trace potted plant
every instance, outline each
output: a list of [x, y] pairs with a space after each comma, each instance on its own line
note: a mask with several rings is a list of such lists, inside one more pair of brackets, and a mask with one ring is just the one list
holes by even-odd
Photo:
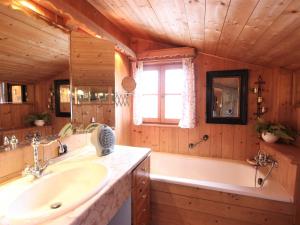
[[255, 127], [257, 132], [261, 135], [261, 138], [265, 141], [269, 143], [274, 143], [280, 139], [282, 141], [288, 144], [289, 144], [295, 140], [297, 133], [292, 130], [282, 124], [276, 123], [267, 122], [261, 119], [258, 119], [258, 120]]
[[29, 124], [33, 125], [33, 124], [37, 126], [44, 126], [45, 124], [50, 122], [50, 118], [51, 118], [50, 114], [46, 112], [42, 112], [44, 113], [36, 113], [28, 115], [25, 120], [26, 123]]

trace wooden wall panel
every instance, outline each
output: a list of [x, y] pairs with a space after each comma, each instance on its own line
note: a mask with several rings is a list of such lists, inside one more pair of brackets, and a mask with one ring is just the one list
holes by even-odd
[[21, 128], [26, 126], [24, 121], [26, 116], [31, 113], [34, 112], [34, 104], [30, 104], [24, 103], [26, 104], [0, 104], [0, 128], [5, 130], [10, 129], [14, 129]]
[[193, 225], [204, 224], [211, 225], [215, 224], [228, 225], [283, 225], [294, 224], [295, 208], [293, 204], [257, 198], [211, 190], [204, 189], [176, 184], [172, 184], [159, 181], [151, 180], [152, 225], [170, 225], [189, 224]]
[[[183, 129], [175, 127], [148, 126], [132, 126], [132, 144], [135, 146], [142, 146], [149, 147], [156, 151], [168, 152], [213, 157], [235, 159], [243, 160], [256, 154], [259, 148], [259, 143], [254, 127], [256, 120], [255, 111], [256, 113], [256, 97], [253, 93], [249, 92], [248, 97], [248, 125], [232, 125], [208, 124], [205, 122], [206, 94], [206, 72], [214, 70], [224, 70], [249, 69], [249, 88], [253, 87], [260, 74], [266, 82], [265, 91], [263, 95], [265, 104], [269, 111], [264, 117], [266, 120], [277, 121], [290, 124], [291, 108], [291, 84], [292, 72], [286, 70], [270, 68], [240, 62], [210, 55], [199, 53], [195, 61], [196, 74], [197, 112], [198, 126], [193, 129]], [[192, 150], [188, 150], [188, 143], [199, 141], [204, 134], [209, 134], [209, 140], [199, 145]], [[143, 49], [139, 45], [138, 40], [135, 44], [137, 49]], [[141, 40], [140, 45], [144, 45]]]
[[76, 104], [74, 105], [73, 106], [73, 120], [74, 124], [80, 126], [84, 126], [81, 128], [84, 128], [88, 126], [91, 122], [91, 118], [95, 118], [97, 123], [108, 124], [111, 126], [116, 122], [114, 122], [115, 118], [115, 108], [114, 104], [105, 104], [101, 105], [97, 104]]
[[[35, 112], [49, 112], [48, 105], [49, 103], [50, 91], [51, 87], [53, 90], [54, 86], [54, 80], [69, 79], [70, 79], [69, 70], [65, 70], [64, 72], [55, 74], [49, 79], [38, 82], [35, 86]], [[54, 135], [55, 134], [57, 134], [63, 126], [67, 123], [71, 121], [71, 119], [67, 117], [56, 117], [55, 112], [55, 107], [53, 112], [50, 112], [51, 116], [51, 123]]]
[[[292, 119], [292, 127], [298, 131], [298, 132], [300, 136], [300, 70], [294, 72], [293, 83], [293, 100]], [[299, 135], [296, 141], [296, 145], [300, 147], [300, 137]]]
[[[116, 105], [115, 108], [115, 124], [116, 138], [116, 142], [117, 144], [126, 145], [130, 145], [131, 137], [131, 106], [131, 102], [132, 104], [131, 95], [129, 101], [130, 105], [128, 106], [124, 106]], [[115, 91], [118, 93], [125, 93], [124, 89], [122, 87], [121, 82], [122, 84], [122, 79], [130, 75], [130, 63], [128, 58], [124, 55], [118, 52], [115, 52]]]
[[94, 37], [81, 31], [71, 31], [70, 57], [71, 77], [73, 87], [74, 86], [83, 86], [100, 85], [104, 85], [113, 86], [115, 81], [114, 76], [114, 45], [112, 42]]

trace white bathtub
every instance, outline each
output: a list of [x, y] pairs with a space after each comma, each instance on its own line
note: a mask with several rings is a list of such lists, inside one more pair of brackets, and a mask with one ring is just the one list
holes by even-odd
[[[293, 202], [293, 198], [285, 190], [279, 183], [271, 179], [266, 182], [263, 188], [255, 187], [255, 169], [245, 162], [233, 160], [216, 159], [210, 158], [172, 154], [168, 153], [152, 152], [151, 155], [151, 171], [150, 176], [152, 180], [157, 180], [189, 186], [194, 186], [207, 189], [245, 195], [255, 197], [286, 202]], [[258, 177], [264, 177], [260, 173]]]

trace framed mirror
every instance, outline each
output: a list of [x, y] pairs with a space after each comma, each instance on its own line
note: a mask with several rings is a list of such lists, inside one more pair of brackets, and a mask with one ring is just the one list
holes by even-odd
[[68, 80], [56, 80], [54, 81], [55, 99], [55, 112], [57, 117], [69, 117], [71, 116], [71, 112], [70, 101], [71, 100], [70, 95], [70, 81]]
[[33, 103], [34, 87], [32, 84], [26, 84], [11, 82], [1, 82], [0, 80], [0, 104], [7, 104], [7, 103], [12, 104]]
[[211, 71], [207, 72], [207, 80], [206, 103], [206, 123], [229, 124], [247, 124], [247, 115], [248, 93], [248, 70], [232, 70], [228, 71]]

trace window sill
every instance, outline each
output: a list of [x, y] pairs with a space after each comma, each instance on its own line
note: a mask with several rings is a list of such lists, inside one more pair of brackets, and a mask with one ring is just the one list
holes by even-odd
[[153, 123], [144, 123], [139, 126], [148, 126], [152, 127], [150, 126], [155, 127], [166, 127], [179, 128], [178, 124], [167, 124]]

